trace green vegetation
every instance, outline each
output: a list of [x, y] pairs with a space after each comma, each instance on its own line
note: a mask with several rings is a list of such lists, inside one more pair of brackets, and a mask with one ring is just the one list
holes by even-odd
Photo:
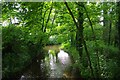
[[78, 69], [75, 73], [75, 77], [105, 79], [103, 78], [114, 80], [119, 80], [120, 74], [120, 39], [120, 2], [100, 2], [102, 3], [94, 2], [96, 3], [89, 2], [91, 3], [85, 2], [60, 2], [62, 3], [54, 2], [31, 2], [33, 3], [27, 2], [5, 2], [3, 3], [2, 14], [3, 21], [2, 34], [2, 67], [3, 78], [10, 78], [16, 76], [18, 72], [19, 72], [31, 63], [31, 62], [37, 55], [41, 55], [41, 60], [45, 57], [44, 49], [47, 49], [46, 45], [47, 46], [51, 46], [56, 45], [54, 49], [49, 52], [54, 55], [58, 52], [58, 46], [65, 51], [68, 52], [74, 64], [72, 64], [73, 69]]

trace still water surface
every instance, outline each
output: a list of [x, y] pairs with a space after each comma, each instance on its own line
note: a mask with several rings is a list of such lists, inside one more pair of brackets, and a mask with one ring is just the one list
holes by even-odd
[[67, 76], [67, 74], [65, 73], [70, 66], [71, 64], [71, 60], [69, 54], [62, 50], [59, 51], [56, 56], [50, 53], [49, 54], [49, 49], [48, 52], [48, 56], [45, 57], [45, 59], [40, 60], [39, 55], [33, 63], [32, 61], [32, 63], [23, 74], [22, 74], [20, 79], [18, 80], [48, 80], [52, 78], [63, 78]]

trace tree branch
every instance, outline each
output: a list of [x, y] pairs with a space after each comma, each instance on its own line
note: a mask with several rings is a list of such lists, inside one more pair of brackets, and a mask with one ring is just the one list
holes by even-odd
[[44, 13], [42, 25], [42, 31], [45, 31], [43, 30], [44, 28], [44, 20], [46, 13], [49, 8], [44, 12]]
[[85, 49], [88, 60], [91, 71], [91, 74], [94, 79], [94, 72], [92, 66], [91, 60], [90, 59], [89, 52], [87, 48], [86, 42], [83, 38], [83, 42]]
[[46, 28], [49, 21], [51, 12], [53, 7], [53, 1], [50, 9], [50, 10], [46, 23], [44, 30], [44, 32], [46, 32]]
[[66, 1], [64, 1], [65, 4], [73, 20], [77, 28], [78, 28], [78, 25], [73, 14], [68, 5]]
[[[96, 37], [93, 27], [92, 22], [88, 14], [87, 10], [83, 4], [82, 6], [77, 3], [78, 2], [75, 2], [76, 4], [84, 8], [85, 11], [90, 24], [92, 31], [93, 35], [93, 39], [95, 42], [96, 47], [97, 46]], [[97, 55], [96, 53], [97, 59], [97, 66], [99, 70], [98, 75], [99, 77], [100, 75], [100, 69], [101, 71], [100, 67], [99, 60], [98, 50], [96, 48], [96, 51]], [[84, 41], [84, 40], [83, 39], [83, 41]], [[85, 47], [85, 44], [84, 45]]]

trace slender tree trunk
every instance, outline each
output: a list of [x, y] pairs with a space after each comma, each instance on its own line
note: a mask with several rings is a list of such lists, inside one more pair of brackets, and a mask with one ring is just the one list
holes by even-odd
[[75, 24], [77, 29], [76, 34], [76, 49], [78, 50], [80, 58], [81, 56], [82, 58], [83, 44], [83, 20], [84, 22], [83, 15], [83, 10], [82, 12], [83, 8], [82, 5], [83, 7], [83, 3], [79, 3], [81, 2], [77, 3], [81, 6], [78, 6], [78, 24], [76, 21], [72, 12], [67, 3], [66, 1], [65, 4], [73, 20]]
[[88, 59], [89, 65], [91, 71], [91, 75], [93, 79], [94, 77], [94, 72], [92, 66], [92, 64], [90, 58], [89, 52], [87, 48], [86, 42], [87, 41], [83, 40], [83, 44], [85, 48], [86, 54]]
[[118, 46], [120, 51], [120, 0], [117, 4], [118, 8], [117, 6], [118, 17], [118, 21], [117, 25], [118, 31]]
[[78, 6], [78, 25], [76, 33], [76, 48], [79, 53], [80, 58], [82, 58], [83, 48], [83, 20], [84, 22], [83, 15], [83, 6], [82, 8], [83, 4], [82, 2], [78, 2], [78, 4], [81, 6]]
[[[96, 60], [97, 58], [96, 63], [95, 69], [96, 68], [95, 70], [97, 71], [95, 71], [96, 73], [96, 77], [99, 78], [100, 76], [101, 71], [99, 61], [99, 56], [97, 46], [98, 45], [96, 41], [96, 37], [93, 27], [92, 22], [88, 14], [88, 12], [84, 4], [83, 7], [85, 11], [90, 24], [92, 31], [93, 35], [93, 39], [95, 42], [95, 47], [96, 55], [95, 53], [96, 57]], [[79, 5], [79, 4], [78, 3], [78, 5]], [[94, 76], [95, 76], [95, 75], [94, 74]]]
[[53, 1], [52, 3], [49, 14], [47, 19], [46, 24], [44, 27], [43, 33], [44, 32], [46, 32], [46, 28], [48, 24], [50, 17], [51, 12], [53, 7]]
[[[76, 28], [77, 30], [76, 30], [76, 48], [78, 51], [79, 53], [80, 62], [81, 62], [82, 52], [83, 52], [83, 13], [81, 9], [83, 8], [78, 6], [78, 22], [76, 22], [75, 18], [71, 10], [69, 7], [66, 1], [65, 4], [76, 26]], [[80, 70], [79, 67], [77, 67], [78, 69], [77, 72], [76, 72], [78, 75], [76, 75], [75, 77], [80, 77], [80, 75], [79, 74], [81, 74], [81, 71]], [[78, 4], [83, 5], [83, 3], [78, 3]], [[79, 75], [79, 76], [78, 75]]]

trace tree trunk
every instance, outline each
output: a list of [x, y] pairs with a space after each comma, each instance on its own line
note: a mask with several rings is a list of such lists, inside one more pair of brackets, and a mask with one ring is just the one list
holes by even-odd
[[118, 26], [117, 24], [118, 32], [118, 46], [120, 51], [120, 9], [119, 11], [120, 7], [120, 0], [117, 5], [118, 7], [117, 6], [118, 16]]
[[92, 64], [90, 58], [89, 52], [87, 48], [86, 42], [87, 41], [83, 40], [83, 44], [85, 48], [86, 54], [88, 59], [89, 65], [91, 71], [91, 75], [93, 79], [94, 80], [94, 72], [92, 66]]
[[[80, 61], [81, 63], [81, 59], [83, 50], [83, 21], [84, 21], [83, 17], [83, 13], [82, 10], [83, 12], [83, 7], [81, 7], [82, 5], [84, 4], [79, 2], [78, 4], [81, 5], [81, 6], [78, 6], [78, 22], [76, 22], [75, 18], [72, 12], [67, 3], [66, 1], [65, 4], [74, 22], [76, 26], [76, 30], [77, 28], [76, 33], [76, 49], [78, 50], [79, 54]], [[80, 73], [81, 75], [81, 72], [78, 66], [77, 69], [78, 67], [77, 74]], [[78, 77], [77, 75], [76, 77]], [[79, 76], [80, 76], [80, 75], [79, 74]]]
[[[82, 5], [83, 7], [83, 3], [78, 2], [80, 3], [77, 4], [79, 4], [78, 9], [78, 23], [77, 23], [73, 14], [66, 1], [65, 4], [74, 22], [76, 26], [77, 31], [76, 32], [76, 49], [77, 49], [79, 53], [79, 57], [81, 58], [82, 57], [83, 45], [83, 20], [84, 22], [83, 15], [83, 11], [82, 13], [83, 9]], [[80, 61], [81, 61], [81, 60], [80, 59]]]
[[82, 8], [83, 4], [84, 3], [79, 2], [78, 4], [81, 6], [78, 6], [78, 25], [76, 33], [76, 48], [79, 53], [80, 59], [82, 57], [83, 49], [83, 20], [84, 22], [83, 15], [83, 6]]

